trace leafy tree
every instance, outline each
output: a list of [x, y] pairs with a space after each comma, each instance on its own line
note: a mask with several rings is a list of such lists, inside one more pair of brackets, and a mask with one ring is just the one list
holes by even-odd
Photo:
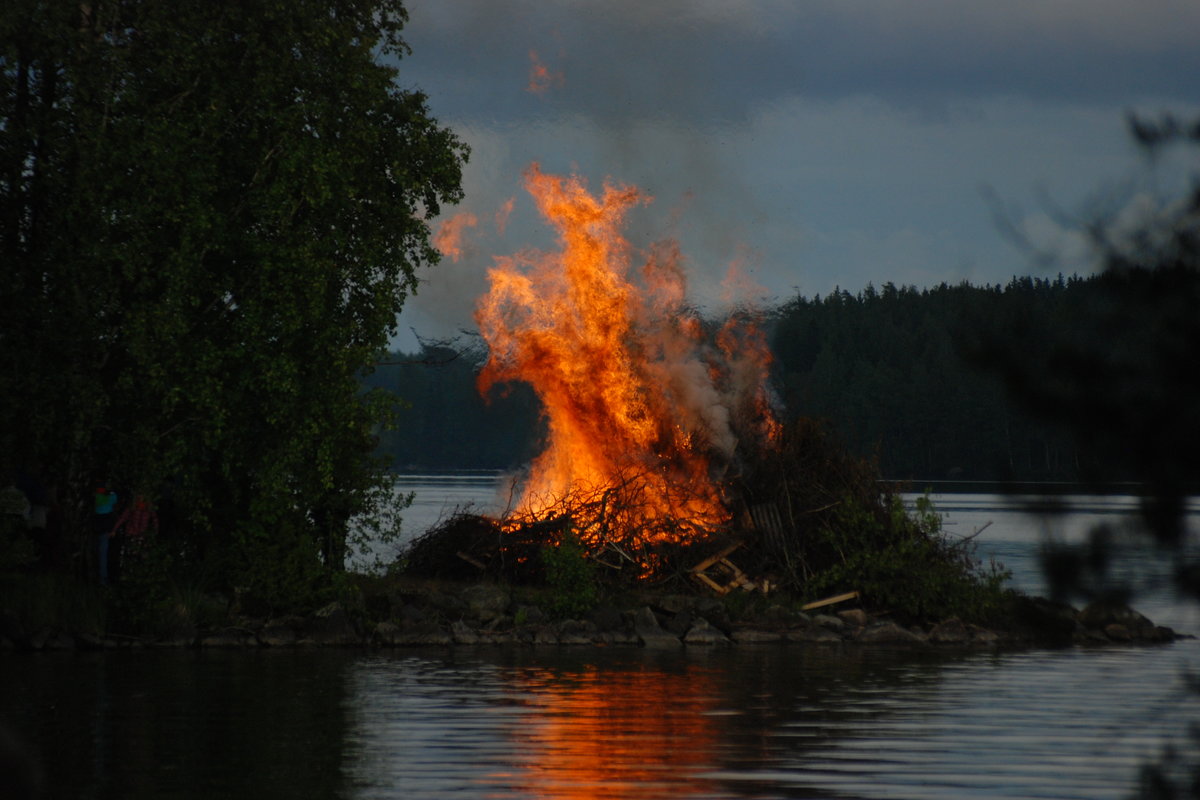
[[300, 584], [315, 570], [341, 566], [348, 518], [379, 496], [379, 471], [371, 459], [374, 432], [390, 411], [387, 401], [359, 389], [362, 373], [384, 347], [421, 264], [437, 263], [426, 220], [457, 200], [467, 147], [429, 115], [423, 93], [398, 87], [395, 61], [408, 53], [400, 34], [407, 15], [399, 0], [315, 0], [166, 3], [138, 0], [73, 3], [12, 0], [0, 12], [0, 260], [7, 267], [0, 298], [0, 443], [8, 468], [39, 463], [58, 492], [76, 548], [84, 541], [87, 481], [103, 477], [160, 504], [164, 535], [177, 538], [171, 551], [208, 566], [223, 582], [251, 583], [288, 563]]
[[[1200, 173], [1195, 171], [1184, 194], [1132, 223], [1104, 217], [1091, 220], [1084, 229], [1094, 249], [1101, 275], [1090, 284], [1085, 312], [1071, 328], [1046, 337], [1036, 350], [1021, 349], [1000, 338], [982, 342], [981, 353], [1005, 380], [1014, 398], [1036, 416], [1063, 427], [1086, 449], [1103, 457], [1101, 463], [1119, 463], [1138, 483], [1143, 531], [1148, 542], [1172, 555], [1176, 587], [1183, 597], [1200, 601], [1200, 567], [1186, 522], [1187, 499], [1200, 490], [1200, 390], [1196, 379], [1200, 337]], [[1098, 526], [1083, 545], [1047, 548], [1044, 566], [1051, 590], [1063, 596], [1120, 601], [1147, 587], [1120, 583], [1111, 570], [1116, 558], [1107, 526]], [[1200, 730], [1193, 726], [1186, 749], [1169, 748], [1161, 760], [1144, 766], [1136, 797], [1148, 798], [1200, 797]], [[1132, 136], [1151, 160], [1173, 146], [1200, 153], [1200, 117], [1187, 123], [1170, 116], [1155, 121], [1131, 117]], [[1085, 469], [1082, 478], [1096, 479], [1094, 471]]]

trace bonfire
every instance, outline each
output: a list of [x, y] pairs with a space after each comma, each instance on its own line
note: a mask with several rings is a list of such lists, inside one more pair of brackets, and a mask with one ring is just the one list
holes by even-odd
[[[816, 424], [799, 418], [784, 428], [778, 420], [768, 382], [771, 359], [758, 312], [742, 303], [720, 322], [706, 321], [688, 302], [684, 263], [678, 244], [665, 240], [639, 252], [621, 233], [627, 213], [651, 199], [636, 187], [608, 183], [595, 195], [580, 178], [548, 175], [534, 163], [525, 173], [525, 184], [543, 218], [557, 231], [559, 248], [552, 252], [527, 251], [497, 259], [488, 276], [491, 289], [478, 301], [476, 319], [488, 352], [477, 382], [484, 396], [511, 382], [526, 382], [539, 396], [547, 431], [543, 449], [518, 479], [508, 511], [496, 519], [460, 513], [415, 541], [404, 556], [410, 572], [467, 578], [486, 574], [518, 581], [540, 580], [543, 553], [568, 541], [609, 576], [643, 584], [679, 578], [694, 587], [716, 591], [790, 589], [801, 593], [845, 591], [882, 563], [890, 569], [912, 559], [948, 564], [950, 581], [973, 581], [970, 564], [944, 545], [935, 519], [909, 520], [895, 496], [881, 486], [873, 464], [850, 456]], [[881, 595], [897, 581], [887, 575]]]

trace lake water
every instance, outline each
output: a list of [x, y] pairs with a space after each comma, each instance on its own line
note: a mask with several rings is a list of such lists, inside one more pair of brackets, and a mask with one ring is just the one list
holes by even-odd
[[[1043, 650], [1014, 653], [909, 652], [856, 647], [766, 646], [655, 652], [635, 648], [477, 647], [382, 651], [289, 650], [0, 654], [0, 718], [45, 766], [50, 797], [73, 798], [677, 798], [1120, 798], [1132, 790], [1139, 767], [1200, 717], [1200, 705], [1183, 684], [1185, 671], [1200, 668], [1198, 639], [1161, 647]], [[1128, 499], [1074, 497], [1076, 513], [1049, 523], [1026, 514], [1006, 498], [958, 494], [934, 497], [952, 535], [978, 534], [981, 554], [1004, 560], [1022, 589], [1041, 590], [1036, 557], [1041, 534], [1076, 540], [1096, 521], [1120, 525], [1132, 510]], [[494, 502], [495, 475], [410, 477], [418, 499], [405, 518], [410, 535], [467, 502], [484, 511]], [[1136, 605], [1161, 624], [1200, 634], [1196, 610], [1166, 590], [1169, 562], [1132, 549], [1130, 573], [1151, 588]]]

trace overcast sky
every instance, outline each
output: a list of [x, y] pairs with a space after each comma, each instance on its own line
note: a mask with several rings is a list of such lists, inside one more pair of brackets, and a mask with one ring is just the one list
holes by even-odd
[[[400, 85], [427, 93], [432, 113], [473, 147], [464, 178], [465, 202], [443, 214], [473, 213], [479, 224], [465, 230], [462, 256], [421, 272], [422, 286], [400, 317], [399, 347], [416, 346], [407, 329], [435, 338], [467, 325], [494, 256], [554, 243], [522, 187], [521, 172], [536, 160], [547, 173], [580, 173], [597, 192], [605, 179], [636, 185], [655, 199], [630, 214], [628, 234], [638, 247], [670, 235], [681, 241], [695, 302], [718, 311], [720, 279], [736, 259], [772, 300], [882, 284], [1003, 283], [1016, 274], [1038, 274], [1039, 267], [1000, 230], [995, 210], [1042, 248], [1064, 248], [1066, 271], [1083, 271], [1062, 218], [1145, 204], [1145, 196], [1166, 191], [1193, 164], [1170, 158], [1149, 172], [1126, 133], [1127, 112], [1195, 114], [1200, 107], [1200, 2], [1193, 0], [1008, 0], [984, 3], [948, 0], [410, 0], [406, 38], [414, 52], [400, 63]], [[495, 218], [510, 197], [516, 199], [502, 231]]]

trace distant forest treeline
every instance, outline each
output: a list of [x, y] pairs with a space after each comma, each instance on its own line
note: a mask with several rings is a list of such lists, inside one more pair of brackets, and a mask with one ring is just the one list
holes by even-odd
[[[856, 453], [877, 456], [884, 477], [911, 480], [970, 480], [1073, 481], [1084, 477], [1120, 480], [1135, 478], [1104, 462], [1112, 456], [1080, 451], [1070, 432], [1039, 421], [1014, 402], [992, 362], [1015, 358], [1054, 363], [1048, 350], [1067, 342], [1093, 344], [1097, 305], [1104, 303], [1103, 276], [1059, 278], [1016, 278], [1004, 286], [941, 285], [930, 289], [873, 285], [856, 294], [838, 290], [824, 297], [797, 297], [773, 310], [766, 319], [775, 360], [774, 381], [786, 417], [805, 416], [825, 419]], [[479, 358], [430, 344], [419, 354], [393, 353], [366, 383], [393, 391], [407, 403], [396, 430], [381, 433], [380, 447], [398, 469], [507, 468], [523, 464], [536, 452], [539, 431], [537, 401], [529, 387], [514, 386], [508, 395], [484, 402], [473, 384]]]

